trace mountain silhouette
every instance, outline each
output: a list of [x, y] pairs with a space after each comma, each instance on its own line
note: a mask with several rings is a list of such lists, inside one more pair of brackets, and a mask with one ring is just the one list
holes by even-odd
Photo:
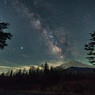
[[73, 60], [70, 61], [65, 63], [57, 67], [58, 69], [62, 68], [60, 69], [68, 70], [72, 72], [76, 72], [74, 71], [81, 72], [87, 72], [92, 73], [90, 72], [95, 72], [95, 68], [94, 67], [80, 62]]
[[65, 63], [57, 67], [66, 69], [72, 67], [87, 68], [93, 68], [93, 66], [88, 65], [74, 60], [72, 60], [70, 61]]

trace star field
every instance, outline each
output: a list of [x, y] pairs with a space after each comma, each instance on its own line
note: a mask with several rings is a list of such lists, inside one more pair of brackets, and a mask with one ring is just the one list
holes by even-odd
[[5, 49], [0, 51], [0, 60], [1, 60], [0, 64], [3, 65], [11, 66], [22, 65], [39, 65], [46, 62], [46, 61], [53, 64], [54, 63], [64, 62], [70, 60], [75, 60], [88, 64], [88, 62], [86, 58], [86, 53], [84, 49], [84, 45], [89, 39], [89, 33], [90, 33], [95, 30], [95, 2], [94, 0], [43, 0], [0, 0], [0, 19], [2, 22], [6, 22], [10, 23], [9, 29], [5, 30], [11, 33], [12, 33], [13, 37], [9, 42], [8, 40], [8, 45]]

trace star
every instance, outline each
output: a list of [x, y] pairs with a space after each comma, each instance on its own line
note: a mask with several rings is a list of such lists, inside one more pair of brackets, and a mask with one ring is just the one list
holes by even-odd
[[23, 50], [23, 47], [21, 47], [21, 50]]

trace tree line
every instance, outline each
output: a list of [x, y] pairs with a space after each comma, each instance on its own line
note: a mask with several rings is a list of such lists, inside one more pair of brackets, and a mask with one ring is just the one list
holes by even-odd
[[50, 91], [57, 92], [67, 92], [78, 93], [82, 93], [86, 91], [90, 91], [95, 92], [95, 73], [86, 73], [78, 72], [74, 72], [67, 70], [66, 70], [59, 68], [49, 67], [47, 63], [45, 63], [42, 67], [42, 69], [38, 68], [36, 68], [33, 66], [32, 65], [28, 71], [24, 69], [23, 70], [19, 69], [18, 71], [13, 72], [12, 70], [7, 72], [8, 73], [2, 73], [0, 76], [0, 89], [9, 90], [23, 90], [40, 91], [47, 91], [48, 93], [48, 91], [52, 92]]

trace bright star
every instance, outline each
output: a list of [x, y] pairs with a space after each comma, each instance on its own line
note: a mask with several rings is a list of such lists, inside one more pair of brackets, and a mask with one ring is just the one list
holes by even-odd
[[20, 48], [23, 49], [23, 47]]

